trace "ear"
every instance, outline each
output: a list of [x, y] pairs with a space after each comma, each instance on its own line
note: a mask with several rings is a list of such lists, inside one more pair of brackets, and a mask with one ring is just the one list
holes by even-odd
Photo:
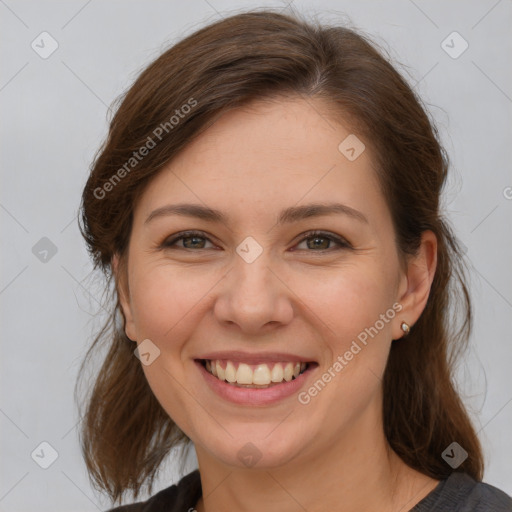
[[396, 317], [396, 324], [393, 329], [393, 339], [398, 339], [405, 335], [400, 326], [402, 322], [406, 322], [411, 328], [417, 322], [427, 303], [437, 264], [437, 238], [432, 231], [428, 230], [422, 233], [420, 246], [416, 255], [411, 257], [407, 261], [406, 273], [401, 275], [399, 286], [398, 301], [402, 306], [402, 309]]
[[118, 254], [116, 253], [112, 259], [112, 268], [115, 279], [117, 292], [125, 321], [125, 334], [130, 340], [137, 341], [135, 326], [133, 319], [130, 297], [129, 295], [128, 280], [126, 270], [120, 263]]

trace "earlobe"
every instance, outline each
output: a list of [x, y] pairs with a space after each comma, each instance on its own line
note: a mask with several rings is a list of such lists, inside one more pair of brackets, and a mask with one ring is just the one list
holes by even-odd
[[128, 279], [125, 269], [120, 263], [119, 255], [116, 253], [113, 257], [111, 262], [113, 275], [114, 275], [116, 285], [116, 289], [124, 318], [125, 335], [131, 340], [135, 341], [137, 340], [135, 326], [133, 319], [131, 304], [129, 296]]
[[[432, 283], [434, 278], [437, 265], [437, 238], [433, 232], [429, 230], [422, 233], [421, 242], [420, 246], [416, 255], [410, 258], [407, 265], [407, 272], [404, 278], [400, 300], [403, 308], [399, 316], [395, 339], [406, 336], [421, 315], [427, 303]], [[401, 325], [405, 322], [409, 328], [409, 330]]]

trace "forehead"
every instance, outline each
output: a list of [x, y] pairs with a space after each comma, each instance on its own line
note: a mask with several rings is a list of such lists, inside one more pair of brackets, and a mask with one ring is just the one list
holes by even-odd
[[[242, 207], [253, 215], [269, 213], [269, 208], [295, 205], [304, 202], [341, 202], [368, 211], [385, 206], [381, 195], [368, 143], [363, 151], [363, 141], [355, 136], [341, 117], [333, 121], [332, 107], [318, 100], [290, 98], [259, 101], [225, 113], [175, 157], [151, 182], [140, 201], [140, 209], [147, 215], [153, 209], [170, 202], [187, 202], [202, 203], [220, 209]], [[343, 152], [346, 140], [360, 155], [351, 160]]]

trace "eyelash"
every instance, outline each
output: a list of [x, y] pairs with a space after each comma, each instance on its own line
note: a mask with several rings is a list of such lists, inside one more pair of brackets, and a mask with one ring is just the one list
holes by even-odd
[[[353, 249], [352, 245], [343, 238], [328, 232], [313, 230], [314, 231], [309, 231], [303, 234], [302, 238], [297, 243], [297, 245], [308, 239], [316, 237], [325, 238], [334, 242], [340, 246], [337, 250], [346, 249]], [[202, 238], [211, 242], [204, 232], [191, 230], [179, 233], [173, 237], [165, 239], [160, 246], [161, 249], [172, 248], [176, 242], [187, 238], [191, 238], [195, 237]], [[313, 250], [308, 250], [308, 252], [332, 252], [331, 248], [327, 249]], [[195, 250], [182, 247], [183, 250]], [[207, 249], [201, 248], [200, 250], [205, 250]]]

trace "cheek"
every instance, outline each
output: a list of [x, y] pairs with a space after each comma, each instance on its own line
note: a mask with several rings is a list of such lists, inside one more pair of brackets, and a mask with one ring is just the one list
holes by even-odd
[[208, 298], [208, 293], [219, 279], [214, 272], [202, 272], [192, 269], [178, 270], [167, 265], [158, 265], [150, 266], [142, 273], [133, 272], [132, 278], [131, 293], [132, 299], [133, 317], [139, 339], [149, 338], [163, 350], [175, 349], [177, 344], [169, 344], [169, 340], [181, 340], [190, 330], [195, 321], [194, 317], [204, 308]]
[[205, 295], [211, 287], [211, 283], [192, 277], [194, 273], [180, 273], [163, 266], [153, 267], [146, 265], [144, 273], [133, 273], [131, 287], [133, 315], [138, 341], [148, 339], [159, 348], [160, 354], [151, 364], [142, 366], [147, 381], [155, 396], [165, 411], [182, 430], [189, 432], [193, 429], [189, 421], [197, 416], [196, 402], [190, 399], [190, 392], [184, 392], [183, 384], [187, 377], [186, 369], [182, 364], [183, 349], [197, 322], [194, 316], [200, 307], [201, 298], [205, 299]]
[[338, 272], [332, 272], [329, 279], [324, 281], [316, 281], [316, 285], [309, 279], [303, 283], [309, 285], [298, 294], [308, 299], [304, 302], [317, 316], [316, 325], [321, 325], [321, 336], [328, 365], [338, 363], [332, 371], [338, 377], [332, 380], [336, 383], [329, 389], [334, 401], [341, 394], [354, 410], [371, 396], [377, 388], [379, 380], [371, 376], [383, 375], [391, 343], [391, 320], [395, 317], [396, 313], [392, 306], [394, 301], [386, 275], [378, 265], [369, 265], [342, 269]]
[[326, 328], [330, 328], [333, 336], [339, 335], [342, 339], [346, 339], [348, 334], [355, 335], [362, 329], [373, 324], [379, 319], [379, 315], [392, 306], [393, 298], [389, 284], [383, 276], [386, 275], [377, 268], [368, 265], [329, 271], [323, 279], [317, 279], [313, 273], [296, 281], [295, 287], [298, 291], [297, 295], [304, 298], [304, 302], [324, 324]]
[[[299, 291], [298, 296], [306, 297], [304, 311], [312, 310], [315, 314], [312, 321], [319, 331], [318, 342], [322, 344], [323, 366], [316, 381], [299, 396], [300, 404], [310, 404], [328, 430], [339, 432], [339, 426], [362, 414], [371, 403], [379, 403], [376, 399], [380, 390], [381, 378], [385, 368], [391, 342], [390, 332], [392, 319], [396, 313], [393, 307], [393, 298], [386, 275], [375, 261], [369, 259], [363, 264], [343, 267], [331, 272], [328, 279], [309, 279], [301, 281], [306, 286]], [[388, 321], [381, 320], [381, 314]]]
[[139, 339], [148, 338], [155, 342], [161, 338], [162, 334], [171, 329], [175, 321], [175, 316], [183, 316], [186, 305], [176, 292], [176, 284], [170, 275], [166, 275], [158, 267], [148, 268], [143, 272], [139, 270], [144, 267], [140, 266], [132, 273], [130, 286], [132, 302], [132, 312]]

